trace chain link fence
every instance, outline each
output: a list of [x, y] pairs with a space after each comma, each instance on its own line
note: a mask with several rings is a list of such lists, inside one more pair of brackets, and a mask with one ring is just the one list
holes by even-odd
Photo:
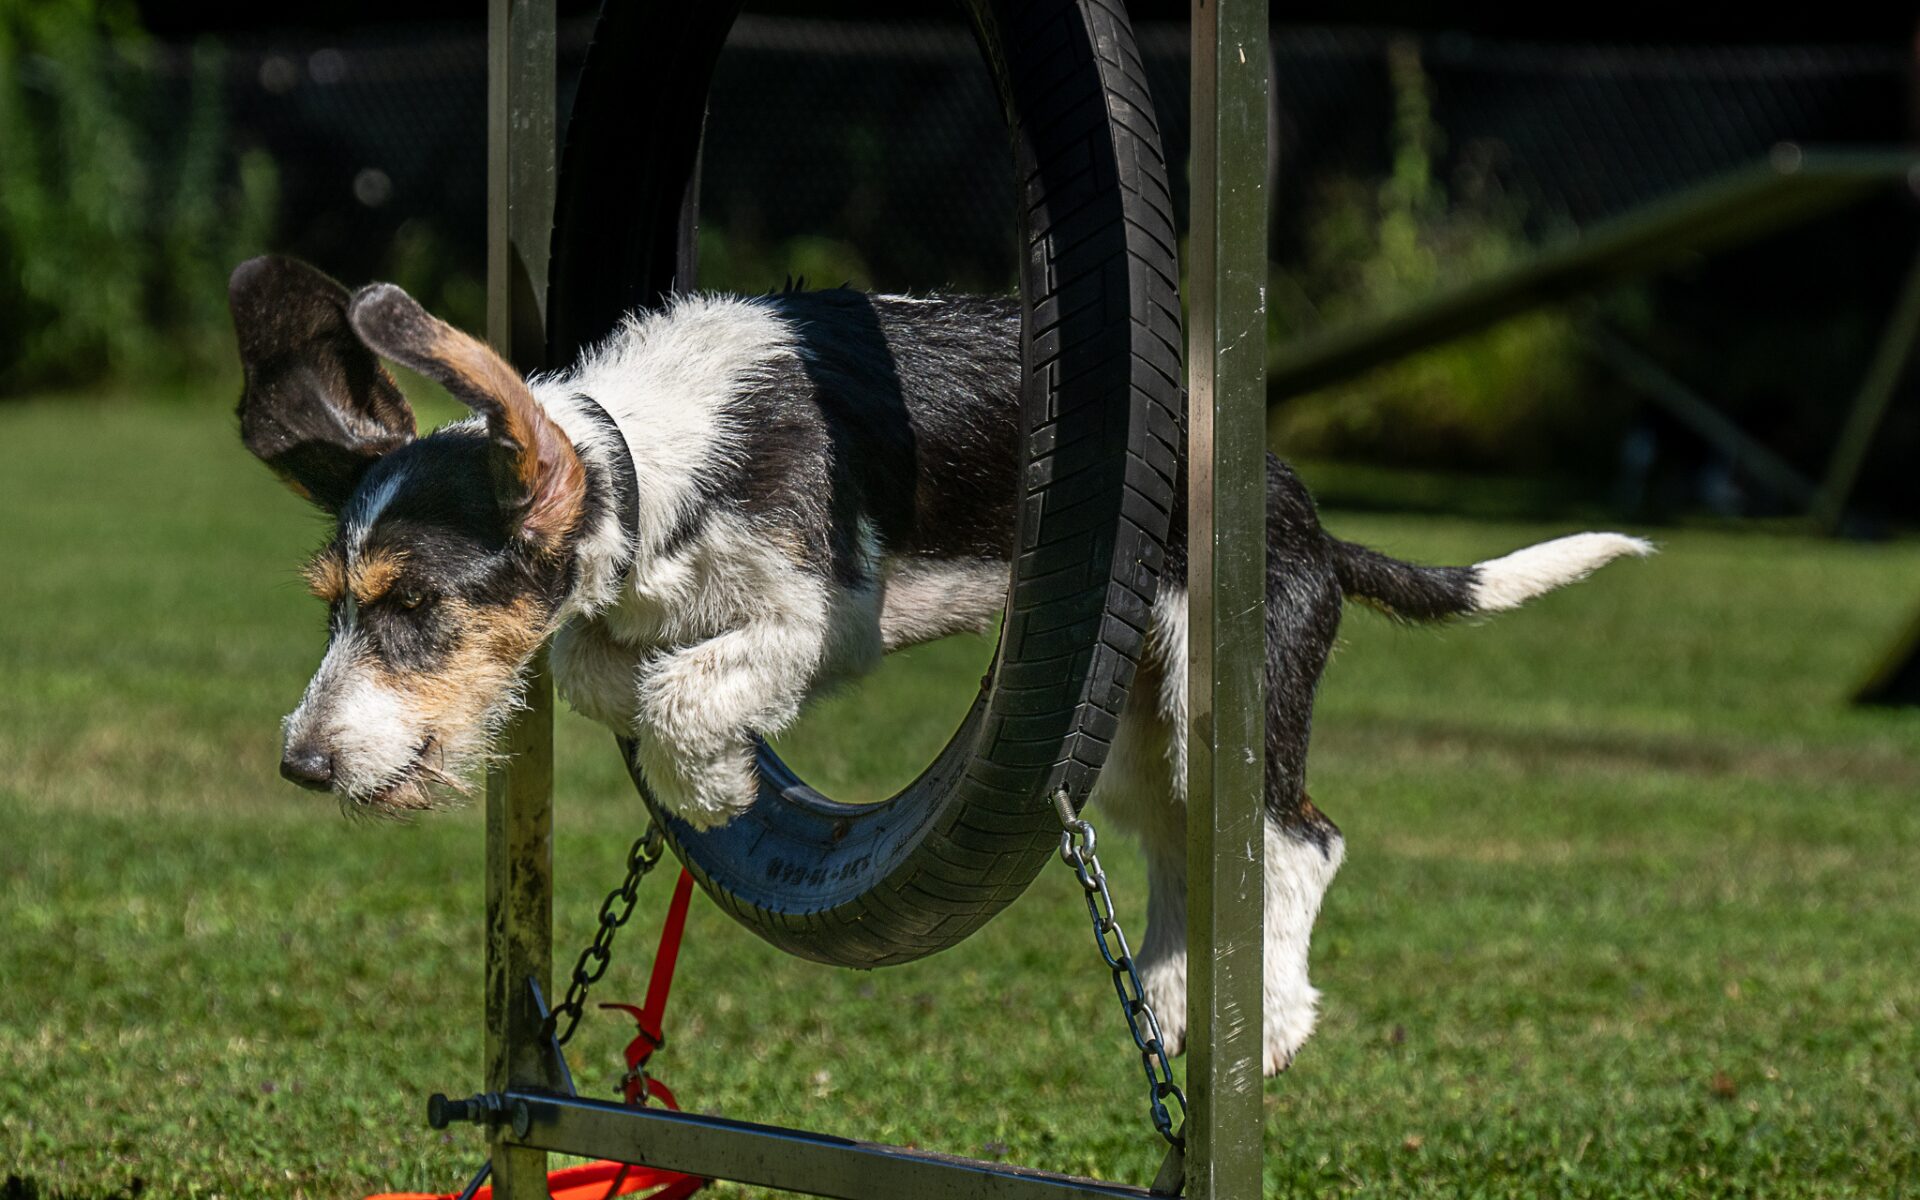
[[[1777, 142], [1882, 146], [1911, 140], [1913, 60], [1905, 45], [1701, 46], [1558, 45], [1378, 31], [1281, 27], [1273, 36], [1273, 258], [1283, 266], [1309, 257], [1310, 214], [1326, 206], [1335, 181], [1376, 181], [1390, 174], [1396, 98], [1389, 71], [1395, 48], [1416, 48], [1438, 131], [1435, 172], [1498, 196], [1537, 238], [1580, 228], [1762, 156]], [[714, 83], [703, 182], [703, 278], [713, 285], [757, 291], [794, 274], [876, 288], [1003, 288], [1013, 279], [1010, 172], [998, 107], [968, 31], [960, 23], [825, 21], [750, 15], [738, 22]], [[232, 137], [268, 153], [281, 171], [277, 244], [351, 278], [398, 277], [458, 319], [478, 320], [485, 206], [485, 32], [477, 22], [332, 35], [289, 33], [224, 46]], [[1673, 364], [1813, 470], [1916, 242], [1912, 202], [1896, 196], [1693, 266], [1652, 293], [1663, 326], [1691, 331], [1672, 340]], [[1186, 227], [1187, 29], [1151, 22], [1138, 30], [1173, 171], [1178, 220]], [[592, 35], [590, 22], [567, 25], [561, 41], [562, 116]], [[1920, 422], [1900, 403], [1885, 439], [1920, 447]], [[191, 49], [177, 45], [152, 60], [184, 83]], [[1867, 491], [1899, 491], [1886, 468], [1872, 469]]]
[[[997, 106], [967, 29], [948, 23], [853, 23], [747, 16], [737, 26], [715, 79], [703, 195], [706, 222], [756, 238], [826, 237], [855, 246], [881, 288], [1010, 278], [1007, 159]], [[1884, 145], [1909, 139], [1909, 58], [1901, 46], [1625, 47], [1519, 44], [1441, 35], [1418, 40], [1449, 162], [1488, 171], [1543, 218], [1585, 225], [1762, 155], [1777, 141]], [[234, 135], [269, 150], [284, 171], [284, 238], [320, 258], [356, 264], [377, 253], [406, 220], [432, 221], [452, 248], [477, 263], [484, 218], [484, 30], [476, 24], [314, 39], [296, 34], [228, 47]], [[1386, 172], [1393, 99], [1386, 74], [1390, 32], [1276, 28], [1273, 39], [1276, 253], [1289, 253], [1290, 222], [1329, 176], [1372, 177]], [[1171, 162], [1186, 157], [1186, 28], [1150, 23], [1139, 31]], [[590, 24], [573, 23], [562, 37], [563, 106], [591, 38]], [[1186, 215], [1183, 172], [1175, 170], [1181, 221]], [[184, 48], [164, 59], [184, 70]]]

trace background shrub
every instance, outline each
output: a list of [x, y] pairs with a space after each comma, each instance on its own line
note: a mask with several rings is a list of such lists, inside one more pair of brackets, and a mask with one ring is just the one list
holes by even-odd
[[[155, 49], [139, 28], [131, 6], [114, 0], [39, 0], [0, 8], [0, 229], [0, 394], [119, 377], [178, 377], [228, 359], [224, 282], [229, 266], [267, 244], [276, 197], [273, 165], [260, 153], [235, 154], [228, 142], [218, 51], [200, 47], [172, 74], [150, 70]], [[161, 102], [169, 85], [186, 89], [184, 107]]]
[[[1402, 465], [1490, 468], [1523, 472], [1582, 463], [1593, 468], [1608, 464], [1623, 413], [1618, 405], [1593, 402], [1607, 384], [1593, 377], [1571, 315], [1548, 310], [1505, 322], [1484, 334], [1448, 344], [1340, 385], [1286, 401], [1274, 413], [1273, 434], [1288, 453]], [[1495, 185], [1485, 155], [1462, 154], [1450, 188], [1436, 174], [1443, 136], [1432, 117], [1429, 84], [1413, 42], [1394, 44], [1387, 57], [1395, 104], [1391, 172], [1378, 185], [1343, 178], [1326, 185], [1311, 217], [1301, 266], [1271, 272], [1269, 342], [1276, 345], [1399, 310], [1443, 291], [1508, 269], [1534, 253], [1524, 204]]]

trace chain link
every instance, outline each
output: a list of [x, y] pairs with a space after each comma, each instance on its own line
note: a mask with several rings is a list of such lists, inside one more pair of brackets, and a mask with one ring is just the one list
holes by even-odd
[[[1185, 1146], [1180, 1131], [1188, 1112], [1184, 1093], [1175, 1081], [1157, 1017], [1146, 997], [1125, 936], [1116, 915], [1103, 868], [1095, 852], [1096, 836], [1092, 825], [1075, 813], [1064, 789], [1053, 797], [1062, 825], [1060, 857], [1073, 870], [1083, 890], [1098, 949], [1112, 974], [1114, 986], [1133, 1040], [1140, 1054], [1149, 1089], [1149, 1108], [1153, 1124], [1163, 1138], [1176, 1147]], [[1177, 1123], [1168, 1102], [1178, 1106], [1180, 1119]]]
[[565, 997], [550, 1015], [556, 1044], [563, 1046], [570, 1040], [583, 1014], [588, 991], [606, 972], [611, 962], [611, 947], [616, 931], [629, 921], [637, 902], [639, 885], [660, 861], [665, 851], [664, 834], [658, 824], [650, 824], [646, 832], [634, 842], [628, 853], [627, 874], [622, 884], [607, 895], [600, 906], [597, 928], [592, 942], [581, 954], [573, 970]]
[[[1150, 1114], [1155, 1128], [1171, 1145], [1184, 1145], [1178, 1130], [1187, 1114], [1186, 1097], [1175, 1081], [1157, 1017], [1146, 997], [1124, 933], [1117, 918], [1104, 871], [1096, 854], [1096, 834], [1091, 824], [1074, 813], [1064, 791], [1054, 797], [1062, 823], [1060, 854], [1082, 887], [1097, 946], [1112, 975], [1115, 990], [1148, 1081]], [[658, 825], [652, 825], [628, 850], [628, 872], [621, 886], [610, 892], [601, 904], [594, 938], [575, 964], [565, 998], [551, 1013], [556, 1044], [565, 1045], [573, 1035], [584, 1012], [587, 993], [609, 968], [615, 932], [628, 922], [637, 903], [639, 885], [665, 855], [664, 836]], [[1176, 1121], [1168, 1102], [1179, 1108], [1181, 1121]]]

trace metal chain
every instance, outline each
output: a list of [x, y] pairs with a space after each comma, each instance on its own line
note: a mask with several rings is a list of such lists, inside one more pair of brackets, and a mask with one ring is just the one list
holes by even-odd
[[[1126, 939], [1118, 921], [1102, 867], [1095, 852], [1096, 838], [1092, 825], [1075, 813], [1064, 789], [1055, 794], [1054, 801], [1062, 826], [1060, 858], [1073, 869], [1083, 891], [1098, 948], [1112, 975], [1114, 986], [1149, 1083], [1149, 1107], [1153, 1124], [1163, 1138], [1176, 1147], [1185, 1146], [1180, 1131], [1188, 1112], [1184, 1094], [1175, 1081], [1157, 1017], [1147, 1000]], [[1181, 1120], [1176, 1122], [1167, 1101], [1178, 1105]]]
[[570, 1040], [583, 1014], [588, 991], [607, 971], [611, 960], [611, 947], [616, 931], [630, 919], [636, 905], [640, 883], [660, 861], [665, 851], [664, 833], [656, 822], [634, 842], [628, 853], [626, 877], [622, 885], [608, 894], [600, 907], [596, 932], [591, 944], [582, 952], [576, 964], [564, 999], [550, 1014], [556, 1044], [563, 1046]]

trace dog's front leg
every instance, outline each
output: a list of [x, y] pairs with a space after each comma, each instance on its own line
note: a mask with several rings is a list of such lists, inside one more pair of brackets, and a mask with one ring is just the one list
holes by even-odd
[[685, 648], [655, 656], [640, 670], [635, 725], [640, 763], [658, 800], [698, 829], [723, 825], [751, 805], [758, 789], [753, 763], [753, 738], [774, 736], [794, 719], [822, 660], [825, 623], [769, 619], [755, 622]]
[[603, 620], [577, 617], [556, 633], [551, 646], [551, 663], [558, 692], [576, 712], [622, 735], [631, 736], [637, 732], [637, 681], [642, 675], [641, 665], [648, 657], [647, 652], [619, 640]]

